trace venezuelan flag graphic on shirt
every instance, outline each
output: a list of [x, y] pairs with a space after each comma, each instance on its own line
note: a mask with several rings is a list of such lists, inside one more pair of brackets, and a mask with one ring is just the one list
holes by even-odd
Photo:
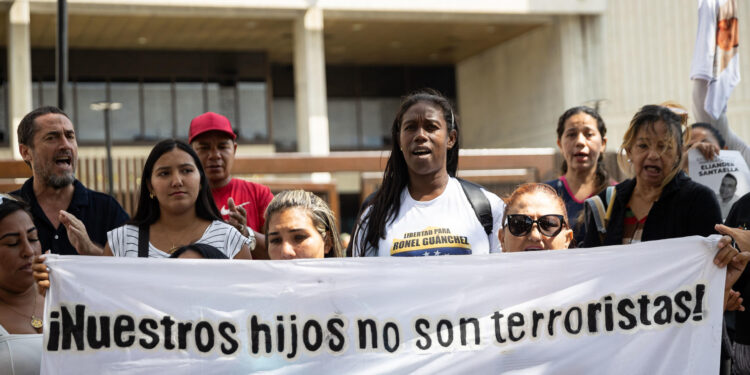
[[391, 256], [428, 256], [451, 255], [467, 255], [472, 253], [470, 244], [466, 236], [455, 235], [447, 228], [428, 227], [421, 231], [417, 232], [404, 233], [403, 238], [394, 238], [390, 252]]

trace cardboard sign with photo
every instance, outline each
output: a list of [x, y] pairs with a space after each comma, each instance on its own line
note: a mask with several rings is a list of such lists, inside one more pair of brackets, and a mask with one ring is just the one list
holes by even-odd
[[689, 162], [689, 176], [695, 181], [707, 186], [713, 190], [716, 196], [722, 211], [722, 218], [726, 218], [733, 204], [741, 197], [750, 191], [750, 170], [746, 162], [738, 151], [721, 150], [719, 155], [710, 160], [705, 159], [703, 155], [696, 149], [691, 149], [688, 154]]

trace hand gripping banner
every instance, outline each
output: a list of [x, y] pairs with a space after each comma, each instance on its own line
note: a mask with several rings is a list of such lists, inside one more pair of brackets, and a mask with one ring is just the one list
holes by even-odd
[[244, 261], [114, 258], [74, 256], [48, 256], [52, 285], [46, 298], [42, 374], [242, 374], [262, 372], [269, 374], [436, 374], [705, 374], [718, 372], [725, 271], [713, 265], [717, 238], [691, 237], [624, 246], [506, 254], [412, 258], [373, 258], [283, 261]]

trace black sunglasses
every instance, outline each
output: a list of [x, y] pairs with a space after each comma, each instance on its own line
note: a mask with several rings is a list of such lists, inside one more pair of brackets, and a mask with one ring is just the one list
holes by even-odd
[[529, 234], [535, 222], [538, 226], [540, 233], [548, 237], [553, 237], [559, 234], [565, 225], [565, 221], [562, 215], [552, 214], [544, 215], [535, 220], [527, 215], [519, 214], [510, 214], [506, 216], [506, 225], [511, 234], [518, 237], [525, 236]]

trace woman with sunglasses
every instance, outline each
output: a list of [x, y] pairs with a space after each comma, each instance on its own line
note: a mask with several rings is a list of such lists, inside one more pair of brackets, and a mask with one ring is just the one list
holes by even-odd
[[553, 188], [546, 184], [534, 183], [529, 183], [519, 186], [506, 200], [506, 205], [503, 229], [499, 231], [498, 236], [503, 252], [511, 252], [567, 249], [573, 238], [573, 231], [569, 228], [565, 204]]
[[[647, 105], [640, 109], [633, 118], [624, 136], [623, 143], [618, 153], [618, 163], [623, 170], [634, 177], [615, 186], [609, 203], [606, 192], [598, 194], [606, 211], [603, 219], [606, 224], [606, 231], [598, 231], [594, 214], [586, 216], [586, 234], [583, 247], [624, 244], [694, 235], [706, 236], [715, 233], [714, 225], [722, 222], [719, 205], [712, 190], [691, 180], [680, 168], [683, 155], [682, 117], [667, 107], [656, 105]], [[683, 136], [690, 137], [689, 130]]]
[[40, 370], [42, 343], [42, 319], [44, 312], [44, 297], [35, 292], [31, 266], [33, 257], [40, 254], [41, 248], [37, 231], [32, 219], [29, 206], [14, 197], [2, 194], [0, 198], [0, 374], [39, 374]]
[[459, 148], [459, 123], [452, 106], [446, 98], [434, 91], [427, 90], [410, 95], [403, 100], [391, 128], [393, 145], [385, 170], [381, 186], [366, 206], [356, 226], [352, 242], [352, 255], [357, 256], [418, 256], [472, 254], [483, 254], [500, 251], [497, 235], [500, 224], [504, 206], [499, 197], [483, 189], [477, 195], [486, 197], [492, 216], [492, 229], [488, 235], [468, 199], [461, 182], [455, 178], [458, 164]]

